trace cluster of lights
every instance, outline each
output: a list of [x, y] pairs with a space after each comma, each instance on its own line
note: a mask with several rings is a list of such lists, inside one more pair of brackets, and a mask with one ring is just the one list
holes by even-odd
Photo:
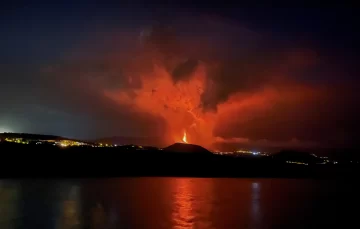
[[5, 138], [5, 141], [8, 142], [16, 143], [21, 144], [29, 144], [29, 141], [24, 140], [21, 138]]
[[92, 145], [92, 147], [117, 147], [117, 144], [110, 144], [98, 143], [100, 144]]
[[[117, 147], [117, 145], [115, 144], [106, 144], [102, 143], [96, 144], [90, 144], [82, 142], [70, 140], [59, 140], [61, 141], [53, 140], [28, 140], [21, 138], [5, 138], [4, 141], [7, 142], [22, 144], [30, 144], [28, 143], [33, 142], [37, 145], [43, 144], [46, 143], [50, 143], [54, 145], [54, 146], [58, 146], [62, 148], [78, 146], [85, 146], [85, 145], [93, 147]], [[138, 148], [142, 149], [142, 146], [138, 146]]]
[[81, 146], [86, 144], [84, 143], [75, 141], [67, 140], [60, 140], [62, 141], [58, 142], [59, 146], [63, 147], [76, 146]]
[[254, 152], [246, 150], [237, 150], [236, 153], [250, 154], [253, 154]]
[[238, 150], [234, 152], [234, 151], [221, 152], [219, 151], [214, 152], [214, 153], [222, 155], [237, 155], [244, 154], [258, 156], [267, 156], [268, 154], [264, 152], [251, 151], [247, 150]]
[[267, 153], [263, 152], [254, 151], [244, 150], [237, 150], [236, 153], [244, 154], [248, 154], [257, 155], [267, 156]]
[[291, 161], [286, 161], [286, 163], [293, 164], [304, 165], [308, 165], [308, 163], [299, 162]]
[[99, 144], [97, 147], [112, 147], [112, 145], [100, 143]]
[[215, 154], [226, 155], [232, 155], [235, 153], [230, 151], [231, 152], [224, 152], [216, 151], [218, 152], [214, 152]]
[[50, 143], [54, 143], [52, 144], [57, 145], [61, 147], [76, 146], [87, 145], [84, 143], [75, 141], [67, 140], [63, 140], [58, 142], [54, 140], [47, 140], [43, 141], [39, 140], [29, 140], [21, 138], [5, 138], [4, 141], [7, 142], [15, 143], [20, 144], [28, 144], [31, 142], [36, 142], [37, 145], [42, 144], [45, 142]]

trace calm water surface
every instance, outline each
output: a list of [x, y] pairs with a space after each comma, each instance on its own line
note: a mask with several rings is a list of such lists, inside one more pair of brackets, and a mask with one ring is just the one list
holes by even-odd
[[301, 180], [271, 179], [228, 179], [180, 178], [123, 178], [117, 179], [74, 181], [18, 181], [4, 180], [0, 181], [0, 229], [30, 228], [63, 229], [87, 228], [92, 229], [119, 229], [123, 228], [146, 229], [225, 229], [248, 228], [341, 228], [350, 227], [359, 228], [358, 218], [359, 214], [359, 189], [355, 183], [350, 181], [323, 181]]

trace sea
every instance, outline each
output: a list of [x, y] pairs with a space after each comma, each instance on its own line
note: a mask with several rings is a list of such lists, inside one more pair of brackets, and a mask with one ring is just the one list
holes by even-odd
[[296, 228], [359, 228], [359, 201], [360, 189], [357, 184], [358, 180], [317, 180], [295, 179], [246, 179], [224, 178], [167, 178], [145, 177], [138, 178], [91, 179], [79, 180], [0, 180], [0, 229], [7, 229], [108, 229], [235, 229], [247, 228], [251, 229]]

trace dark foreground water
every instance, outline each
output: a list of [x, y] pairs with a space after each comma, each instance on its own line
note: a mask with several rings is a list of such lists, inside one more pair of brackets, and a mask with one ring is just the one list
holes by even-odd
[[226, 179], [218, 178], [214, 179], [192, 178], [120, 178], [122, 179], [67, 181], [16, 181], [4, 180], [0, 181], [0, 229], [29, 228], [66, 229], [85, 228], [94, 229], [141, 228], [145, 229], [200, 228], [226, 229], [247, 228], [330, 228], [359, 228], [359, 190], [355, 181], [326, 181], [271, 179]]

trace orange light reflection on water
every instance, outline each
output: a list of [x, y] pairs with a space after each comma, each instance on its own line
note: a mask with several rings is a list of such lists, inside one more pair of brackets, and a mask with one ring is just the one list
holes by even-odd
[[179, 178], [174, 180], [173, 199], [173, 210], [172, 215], [173, 225], [172, 229], [183, 229], [206, 228], [212, 228], [212, 223], [208, 220], [203, 219], [211, 219], [210, 215], [212, 210], [212, 205], [207, 202], [206, 200], [212, 199], [212, 179], [199, 179]]
[[172, 217], [174, 221], [174, 229], [178, 229], [193, 228], [194, 226], [193, 219], [194, 219], [192, 211], [193, 210], [192, 201], [192, 189], [190, 181], [192, 180], [188, 179], [176, 179], [175, 193], [174, 198], [174, 208], [173, 212]]

